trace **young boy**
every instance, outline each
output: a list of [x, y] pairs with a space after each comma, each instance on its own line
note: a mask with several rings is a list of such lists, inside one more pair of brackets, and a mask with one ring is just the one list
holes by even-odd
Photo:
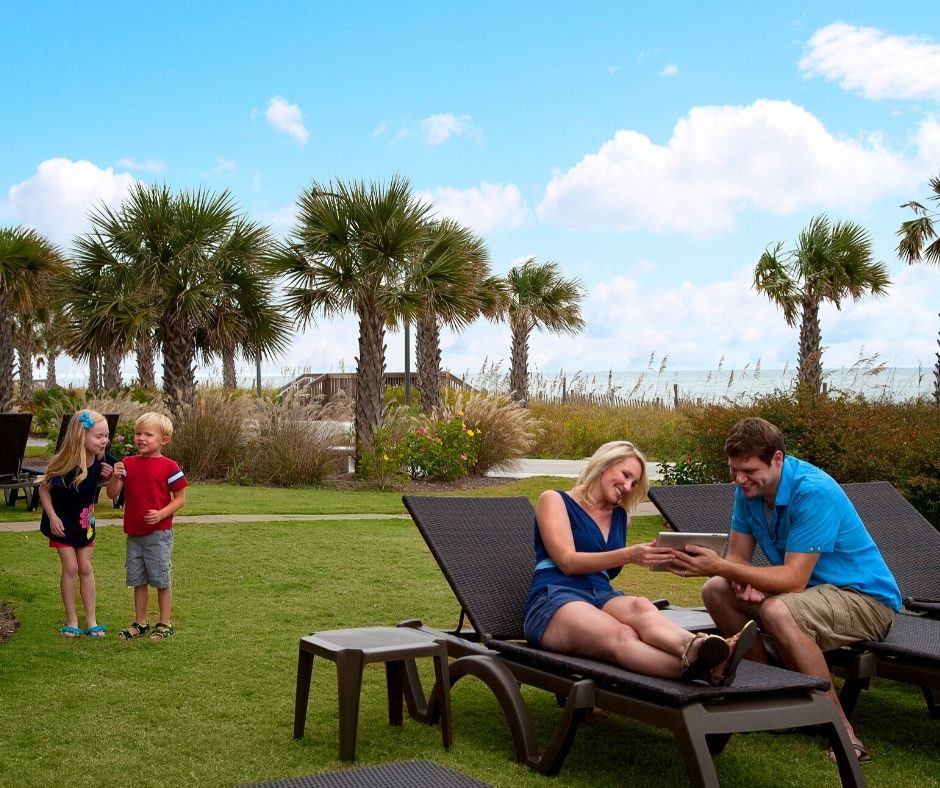
[[[114, 499], [125, 489], [124, 530], [127, 535], [126, 556], [127, 585], [134, 587], [135, 620], [119, 636], [123, 641], [150, 633], [150, 640], [162, 640], [174, 634], [171, 618], [172, 593], [170, 583], [171, 557], [173, 541], [172, 517], [185, 503], [186, 478], [176, 462], [162, 455], [162, 451], [171, 438], [173, 429], [170, 419], [161, 413], [148, 412], [136, 420], [134, 443], [139, 455], [126, 457], [114, 465], [114, 473], [108, 484], [107, 494]], [[160, 619], [151, 632], [148, 620], [149, 586], [156, 587]]]

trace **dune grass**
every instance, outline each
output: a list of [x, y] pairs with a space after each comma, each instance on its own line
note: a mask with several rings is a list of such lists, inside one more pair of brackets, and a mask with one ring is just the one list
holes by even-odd
[[[123, 538], [118, 528], [102, 529], [95, 552], [100, 621], [109, 625], [109, 637], [100, 642], [61, 639], [56, 633], [61, 621], [57, 558], [37, 532], [0, 533], [0, 601], [13, 606], [22, 626], [0, 649], [0, 761], [0, 785], [231, 785], [339, 768], [335, 670], [330, 663], [316, 661], [305, 738], [298, 742], [291, 739], [297, 639], [312, 631], [361, 625], [390, 625], [412, 617], [445, 629], [456, 624], [457, 604], [414, 526], [406, 519], [180, 525], [175, 529], [174, 578], [176, 636], [162, 643], [117, 641], [117, 632], [131, 620], [131, 597], [123, 582]], [[601, 712], [584, 725], [560, 775], [551, 781], [513, 762], [509, 734], [491, 694], [477, 680], [463, 680], [454, 688], [454, 745], [444, 751], [438, 730], [407, 719], [400, 729], [386, 725], [384, 671], [376, 666], [365, 671], [357, 751], [358, 764], [425, 757], [495, 786], [683, 785], [686, 776], [669, 733]], [[855, 721], [876, 759], [864, 768], [870, 785], [937, 786], [937, 722], [926, 717], [923, 699], [915, 688], [880, 680], [860, 701]], [[836, 786], [839, 779], [819, 740], [806, 736], [757, 734], [734, 737], [716, 763], [723, 786]], [[624, 589], [685, 604], [697, 603], [699, 582], [628, 567], [617, 580]], [[526, 690], [544, 744], [560, 712], [550, 695]], [[547, 484], [545, 478], [476, 492], [483, 494], [535, 494]], [[659, 526], [658, 517], [641, 517], [631, 529], [631, 541], [650, 540]], [[277, 501], [287, 506], [294, 491], [277, 491]], [[230, 495], [228, 513], [243, 504]], [[232, 488], [219, 489], [220, 505]], [[361, 493], [346, 494], [364, 504]]]

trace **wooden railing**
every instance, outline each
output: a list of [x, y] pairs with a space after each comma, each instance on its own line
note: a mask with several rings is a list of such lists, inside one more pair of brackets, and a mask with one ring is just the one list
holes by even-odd
[[[355, 373], [305, 373], [296, 377], [279, 391], [279, 397], [292, 392], [308, 397], [321, 397], [328, 400], [338, 395], [344, 396], [350, 400], [355, 399], [357, 392], [357, 382]], [[449, 372], [441, 372], [441, 387], [454, 391], [474, 391], [473, 387]], [[399, 386], [403, 387], [405, 382], [405, 373], [387, 372], [384, 376], [386, 388]], [[417, 391], [418, 378], [416, 372], [410, 375], [412, 388]]]

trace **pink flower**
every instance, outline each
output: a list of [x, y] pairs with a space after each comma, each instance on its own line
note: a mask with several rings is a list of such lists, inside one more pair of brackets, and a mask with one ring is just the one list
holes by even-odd
[[461, 455], [460, 453], [460, 458], [462, 461], [466, 462], [468, 459], [467, 455], [462, 453]]

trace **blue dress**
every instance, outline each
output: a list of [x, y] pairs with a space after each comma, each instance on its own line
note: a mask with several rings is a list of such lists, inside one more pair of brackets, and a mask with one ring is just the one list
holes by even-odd
[[[557, 568], [549, 556], [536, 523], [534, 527], [536, 566], [525, 605], [525, 636], [532, 645], [541, 645], [541, 637], [552, 616], [562, 605], [572, 601], [586, 601], [601, 609], [612, 597], [624, 595], [613, 589], [609, 581], [620, 573], [622, 567], [581, 575], [566, 575]], [[564, 501], [571, 526], [575, 549], [579, 552], [607, 552], [625, 547], [628, 527], [628, 515], [621, 506], [614, 506], [609, 534], [605, 539], [597, 524], [583, 508], [565, 492], [558, 491]]]
[[96, 535], [94, 506], [100, 480], [102, 461], [112, 465], [117, 461], [112, 455], [105, 453], [103, 460], [95, 459], [92, 465], [88, 467], [88, 474], [77, 489], [70, 484], [77, 474], [76, 468], [65, 476], [47, 478], [53, 510], [63, 522], [64, 536], [57, 536], [52, 533], [49, 518], [44, 509], [40, 524], [40, 531], [51, 540], [59, 544], [65, 544], [75, 548], [83, 548], [93, 544]]

